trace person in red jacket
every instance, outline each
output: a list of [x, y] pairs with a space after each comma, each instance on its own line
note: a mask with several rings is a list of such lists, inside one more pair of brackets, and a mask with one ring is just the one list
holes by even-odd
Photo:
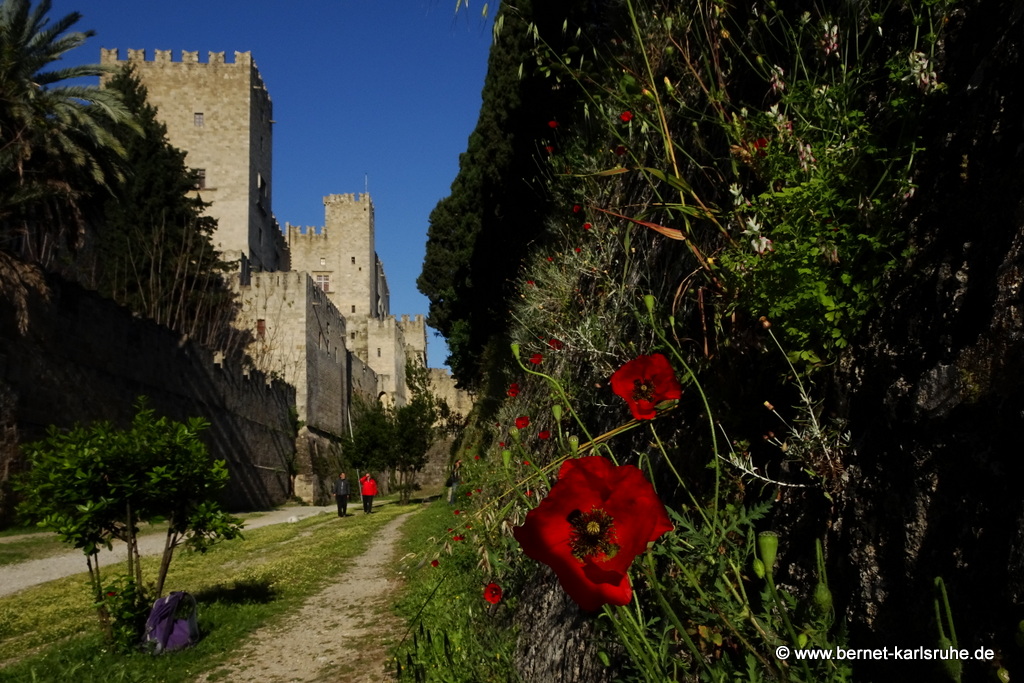
[[363, 504], [364, 514], [368, 514], [372, 512], [373, 497], [377, 495], [378, 491], [377, 483], [369, 472], [360, 478], [362, 499]]

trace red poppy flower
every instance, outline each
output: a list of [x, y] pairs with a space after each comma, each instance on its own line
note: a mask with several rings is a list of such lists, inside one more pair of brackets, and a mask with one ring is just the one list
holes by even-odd
[[575, 249], [576, 254], [577, 253], [581, 252], [581, 248], [577, 247]]
[[498, 584], [491, 582], [484, 588], [484, 599], [493, 604], [497, 604], [501, 601], [503, 593], [501, 588]]
[[537, 365], [541, 363], [543, 359], [543, 355], [539, 353], [535, 353], [529, 360], [532, 364]]
[[527, 280], [527, 285], [532, 286], [536, 285], [534, 284], [536, 283], [532, 280]]
[[439, 562], [437, 559], [433, 559], [430, 563], [432, 567], [437, 567], [439, 566]]
[[626, 154], [626, 148], [622, 145], [618, 146], [614, 149], [614, 153], [619, 156], [622, 156]]
[[545, 145], [545, 149], [548, 154], [553, 154], [554, 150], [554, 147], [550, 145], [546, 146]]
[[524, 460], [523, 463], [524, 466], [530, 466], [530, 461], [526, 460]]
[[547, 257], [547, 261], [552, 262], [554, 261], [553, 257], [549, 256]]
[[479, 460], [480, 458], [480, 456], [478, 455], [474, 455], [474, 460]]
[[624, 122], [630, 122], [633, 118], [632, 112], [627, 110], [623, 112], [619, 115], [620, 120]]
[[464, 540], [464, 536], [462, 535], [456, 535], [452, 537], [452, 540], [457, 542], [460, 541]]
[[556, 350], [562, 350], [564, 347], [564, 342], [556, 338], [553, 338], [548, 341], [548, 345], [551, 349]]
[[566, 460], [561, 467], [558, 480], [538, 507], [529, 512], [523, 525], [513, 529], [514, 536], [529, 557], [549, 565], [555, 572], [562, 587], [584, 611], [595, 611], [605, 604], [624, 605], [630, 603], [632, 592], [630, 581], [626, 573], [636, 556], [644, 551], [648, 544], [673, 528], [665, 509], [653, 488], [639, 469], [631, 465], [617, 466], [602, 455]]
[[572, 210], [575, 214], [580, 212], [582, 207], [580, 205], [576, 204], [574, 205], [573, 206]]
[[518, 383], [512, 383], [509, 388], [507, 392], [508, 396], [513, 398], [517, 396], [520, 392], [520, 388]]
[[528, 416], [521, 416], [516, 418], [515, 422], [515, 426], [519, 429], [524, 429], [530, 424], [530, 420]]
[[583, 229], [586, 230], [590, 230], [592, 227], [591, 223], [588, 222], [583, 224]]
[[458, 515], [461, 513], [461, 510], [457, 509], [456, 508], [453, 512], [453, 514], [457, 516]]
[[661, 354], [654, 354], [649, 356], [641, 355], [619, 368], [610, 379], [611, 387], [614, 393], [626, 400], [634, 417], [638, 420], [655, 418], [655, 406], [663, 401], [681, 398], [682, 389], [667, 358]]
[[504, 448], [506, 447], [506, 443], [502, 441], [498, 444], [500, 448]]
[[554, 129], [559, 127], [559, 123], [554, 120], [552, 120], [548, 122], [549, 129], [550, 128]]
[[544, 440], [546, 440], [550, 438], [550, 431], [548, 430], [543, 430], [538, 433], [538, 438]]

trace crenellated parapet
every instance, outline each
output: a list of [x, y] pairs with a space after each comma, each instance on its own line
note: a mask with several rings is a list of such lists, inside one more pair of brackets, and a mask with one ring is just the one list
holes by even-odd
[[301, 240], [327, 242], [329, 232], [326, 227], [308, 226], [304, 226], [294, 225], [286, 222], [286, 229], [287, 241], [289, 245], [297, 243]]
[[101, 48], [100, 64], [131, 64], [137, 68], [212, 68], [249, 69], [253, 74], [255, 87], [266, 93], [266, 89], [250, 51], [235, 51], [233, 61], [227, 61], [224, 51], [207, 51], [207, 62], [200, 62], [199, 51], [180, 50], [180, 61], [173, 60], [173, 50], [153, 50], [153, 59], [147, 59], [147, 49], [127, 49], [127, 59], [121, 60], [119, 48]]

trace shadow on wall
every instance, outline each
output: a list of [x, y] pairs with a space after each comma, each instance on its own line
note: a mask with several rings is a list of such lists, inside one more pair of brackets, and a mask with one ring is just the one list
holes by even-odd
[[205, 440], [214, 458], [226, 460], [232, 478], [222, 500], [232, 510], [266, 509], [285, 502], [290, 494], [289, 463], [294, 453], [294, 425], [289, 411], [295, 403], [294, 387], [246, 368], [237, 360], [215, 361], [212, 353], [183, 339], [167, 328], [133, 316], [127, 309], [65, 280], [3, 257], [0, 299], [0, 523], [10, 512], [9, 478], [21, 469], [17, 444], [41, 438], [50, 424], [62, 427], [104, 419], [122, 427], [131, 420], [135, 398], [146, 394], [157, 413], [179, 420], [199, 415], [211, 422]]

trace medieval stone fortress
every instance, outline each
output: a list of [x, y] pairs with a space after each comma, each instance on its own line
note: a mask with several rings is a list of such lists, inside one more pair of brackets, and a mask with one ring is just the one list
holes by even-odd
[[[207, 62], [200, 62], [198, 52], [182, 51], [180, 61], [173, 61], [171, 50], [156, 50], [150, 61], [143, 50], [129, 50], [123, 61], [117, 49], [102, 49], [101, 64], [130, 65], [148, 91], [148, 99], [167, 128], [169, 143], [187, 152], [186, 164], [199, 173], [198, 194], [211, 205], [207, 211], [219, 221], [213, 241], [225, 260], [239, 264], [235, 287], [242, 307], [238, 324], [249, 329], [256, 339], [249, 352], [259, 370], [280, 377], [295, 388], [296, 417], [301, 425], [295, 456], [305, 462], [324, 461], [321, 456], [337, 448], [337, 436], [348, 430], [353, 395], [402, 406], [408, 398], [405, 371], [407, 359], [426, 366], [426, 325], [422, 315], [396, 317], [390, 313], [389, 291], [383, 265], [375, 250], [374, 206], [369, 195], [340, 194], [324, 197], [325, 223], [320, 229], [287, 225], [283, 232], [272, 211], [272, 101], [250, 52], [235, 52], [232, 63], [220, 52], [209, 52]], [[456, 388], [446, 370], [431, 370], [432, 388], [455, 410], [466, 415], [470, 398]], [[309, 501], [319, 497], [326, 472], [317, 472], [315, 467], [296, 478], [295, 494]]]

